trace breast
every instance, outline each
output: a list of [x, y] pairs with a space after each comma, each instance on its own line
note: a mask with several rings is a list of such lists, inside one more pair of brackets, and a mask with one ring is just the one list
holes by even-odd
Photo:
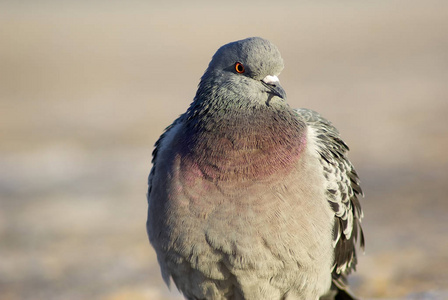
[[[268, 138], [265, 133], [262, 137], [254, 135], [254, 139], [239, 140], [222, 137], [223, 140], [213, 139], [214, 143], [207, 143], [208, 149], [200, 152], [174, 153], [169, 192], [166, 196], [171, 220], [175, 223], [171, 228], [178, 227], [178, 234], [188, 234], [191, 241], [191, 234], [197, 235], [197, 243], [201, 238], [204, 243], [227, 254], [235, 253], [235, 249], [256, 260], [260, 260], [259, 255], [254, 254], [257, 246], [270, 244], [269, 248], [274, 249], [277, 254], [281, 253], [280, 248], [296, 251], [297, 256], [303, 255], [301, 248], [319, 248], [318, 242], [314, 240], [326, 236], [331, 240], [331, 213], [324, 195], [323, 175], [318, 160], [310, 153], [306, 143], [306, 135], [299, 136], [295, 144], [283, 142], [278, 136]], [[292, 232], [295, 238], [291, 238]]]
[[173, 179], [176, 183], [167, 198], [170, 204], [166, 221], [171, 237], [168, 247], [170, 253], [175, 253], [175, 257], [182, 257], [182, 263], [193, 267], [197, 272], [178, 276], [199, 276], [193, 282], [203, 274], [220, 281], [233, 275], [247, 280], [251, 278], [264, 283], [269, 281], [276, 288], [287, 290], [296, 284], [298, 290], [305, 288], [321, 290], [328, 289], [331, 279], [331, 268], [333, 257], [331, 239], [333, 216], [323, 192], [323, 179], [316, 161], [306, 148], [286, 174], [265, 176], [261, 180], [221, 181], [204, 176], [199, 166], [183, 161], [181, 156], [176, 157]]
[[[325, 284], [331, 280], [330, 271], [332, 262], [331, 243], [332, 220], [331, 209], [325, 199], [322, 169], [306, 137], [306, 129], [286, 127], [265, 122], [268, 126], [258, 130], [230, 130], [218, 135], [215, 131], [203, 132], [199, 135], [178, 131], [178, 136], [161, 154], [164, 166], [158, 170], [161, 180], [152, 193], [157, 194], [160, 215], [153, 215], [159, 234], [158, 245], [169, 264], [187, 264], [201, 274], [219, 280], [241, 272], [248, 272], [257, 276], [270, 278], [279, 285], [286, 284], [284, 277], [287, 272], [297, 273], [301, 267], [314, 278], [303, 278], [295, 283], [300, 285], [307, 281], [314, 282], [319, 278]], [[241, 132], [249, 132], [244, 136]]]

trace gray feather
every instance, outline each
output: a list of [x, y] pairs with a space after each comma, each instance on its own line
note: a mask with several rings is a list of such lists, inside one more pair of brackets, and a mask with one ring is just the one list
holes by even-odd
[[[187, 299], [308, 299], [348, 299], [345, 277], [356, 265], [356, 241], [359, 235], [361, 247], [364, 243], [360, 223], [362, 212], [357, 196], [362, 194], [358, 177], [347, 157], [348, 146], [341, 140], [338, 131], [331, 123], [309, 109], [292, 110], [285, 101], [285, 93], [276, 79], [283, 67], [283, 61], [277, 48], [269, 41], [259, 38], [250, 38], [225, 45], [217, 51], [201, 79], [195, 98], [186, 112], [167, 128], [156, 143], [153, 153], [152, 167], [148, 180], [148, 215], [147, 228], [149, 239], [156, 252], [163, 277], [168, 286], [171, 278]], [[245, 67], [235, 68], [240, 63]]]
[[349, 149], [347, 145], [341, 139], [338, 131], [329, 121], [320, 116], [317, 112], [306, 109], [296, 109], [297, 113], [306, 121], [307, 125], [311, 127], [316, 131], [318, 150], [327, 182], [327, 189], [326, 193], [328, 201], [335, 213], [333, 242], [335, 247], [335, 258], [333, 274], [333, 278], [338, 281], [340, 287], [342, 283], [339, 278], [349, 274], [351, 270], [354, 270], [357, 262], [356, 253], [356, 241], [359, 239], [360, 246], [363, 250], [365, 245], [361, 224], [361, 220], [363, 215], [360, 203], [358, 199], [359, 195], [363, 196], [358, 176], [353, 166], [346, 156]]

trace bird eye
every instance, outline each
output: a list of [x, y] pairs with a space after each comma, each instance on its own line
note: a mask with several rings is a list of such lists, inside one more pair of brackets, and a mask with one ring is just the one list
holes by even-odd
[[238, 62], [236, 62], [235, 65], [235, 69], [237, 73], [244, 73], [245, 71], [244, 65], [242, 63]]

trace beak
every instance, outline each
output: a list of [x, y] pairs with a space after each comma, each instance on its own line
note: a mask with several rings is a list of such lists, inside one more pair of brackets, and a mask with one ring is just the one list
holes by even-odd
[[275, 76], [268, 75], [261, 81], [264, 86], [268, 89], [268, 93], [281, 98], [282, 99], [286, 100], [286, 93], [280, 84], [279, 81], [278, 77], [274, 75]]

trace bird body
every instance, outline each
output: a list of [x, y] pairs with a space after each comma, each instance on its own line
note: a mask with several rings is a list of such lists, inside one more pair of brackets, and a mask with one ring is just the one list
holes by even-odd
[[225, 45], [218, 50], [201, 80], [195, 99], [188, 110], [169, 127], [157, 142], [153, 155], [153, 168], [150, 173], [148, 197], [149, 205], [147, 227], [150, 241], [156, 251], [163, 276], [168, 285], [171, 277], [186, 299], [318, 299], [333, 290], [345, 288], [344, 277], [356, 264], [355, 243], [358, 232], [362, 234], [359, 223], [362, 214], [356, 195], [361, 192], [357, 176], [345, 155], [347, 149], [333, 125], [311, 110], [292, 110], [285, 101], [285, 94], [276, 78], [284, 65], [276, 47], [264, 39], [252, 38]]

